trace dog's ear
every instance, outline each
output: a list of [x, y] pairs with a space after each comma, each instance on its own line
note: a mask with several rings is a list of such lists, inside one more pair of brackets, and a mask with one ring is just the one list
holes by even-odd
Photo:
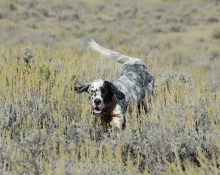
[[90, 84], [85, 84], [87, 85], [79, 86], [74, 86], [74, 91], [78, 92], [76, 93], [88, 92], [88, 87], [89, 89]]
[[120, 100], [125, 98], [124, 92], [123, 94], [120, 90], [117, 90], [119, 89], [112, 84], [114, 83], [109, 83], [111, 84], [111, 88], [113, 92], [119, 101]]

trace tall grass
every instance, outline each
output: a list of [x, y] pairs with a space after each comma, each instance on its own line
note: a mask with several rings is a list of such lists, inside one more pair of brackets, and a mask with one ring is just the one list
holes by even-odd
[[[20, 46], [8, 47], [0, 46], [0, 78], [1, 82], [0, 91], [0, 170], [2, 174], [134, 174], [219, 174], [220, 131], [219, 122], [220, 118], [220, 91], [213, 91], [210, 84], [200, 81], [200, 71], [193, 67], [189, 69], [178, 64], [174, 61], [161, 66], [157, 58], [150, 59], [142, 57], [154, 72], [156, 76], [155, 94], [148, 114], [142, 113], [138, 116], [135, 109], [132, 114], [126, 114], [127, 125], [125, 130], [117, 137], [112, 133], [103, 132], [98, 119], [96, 121], [90, 112], [90, 108], [86, 93], [78, 96], [72, 89], [74, 83], [85, 82], [96, 78], [115, 79], [120, 73], [121, 66], [116, 63], [102, 58], [92, 52], [78, 53], [70, 49], [58, 49], [35, 46], [31, 49], [25, 49]], [[164, 70], [169, 70], [170, 74], [164, 74]], [[180, 70], [174, 74], [172, 70]], [[140, 56], [139, 52], [134, 55]]]

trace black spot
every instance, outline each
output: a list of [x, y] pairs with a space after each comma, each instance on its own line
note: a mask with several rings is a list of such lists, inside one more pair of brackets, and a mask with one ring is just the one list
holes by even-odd
[[120, 90], [119, 90], [113, 85], [112, 84], [112, 89], [114, 93], [118, 100], [126, 99], [125, 98], [124, 92], [123, 94]]
[[106, 81], [104, 81], [103, 85], [100, 89], [101, 93], [101, 95], [103, 99], [104, 104], [109, 104], [112, 100], [113, 95], [114, 97], [114, 93], [112, 89], [112, 84], [110, 82]]
[[114, 86], [111, 82], [105, 81], [104, 82], [104, 83], [102, 87], [100, 88], [101, 92], [101, 95], [105, 104], [109, 104], [112, 100], [112, 97], [115, 95], [117, 99], [119, 99], [120, 100], [125, 98], [125, 95]]

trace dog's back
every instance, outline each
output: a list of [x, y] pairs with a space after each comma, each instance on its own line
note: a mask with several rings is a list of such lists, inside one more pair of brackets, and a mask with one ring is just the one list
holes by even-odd
[[116, 60], [124, 65], [124, 68], [120, 77], [112, 83], [116, 86], [116, 87], [128, 97], [131, 101], [135, 101], [139, 103], [143, 101], [145, 97], [145, 92], [147, 88], [148, 91], [148, 95], [152, 96], [153, 92], [153, 84], [154, 82], [152, 74], [150, 73], [145, 64], [142, 60], [138, 58], [134, 58], [126, 56], [114, 51], [104, 48], [96, 43], [95, 41], [91, 40], [89, 43], [92, 49], [104, 56], [110, 59]]

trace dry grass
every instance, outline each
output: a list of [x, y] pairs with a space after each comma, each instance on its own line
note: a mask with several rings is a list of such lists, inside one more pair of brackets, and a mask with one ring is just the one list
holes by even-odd
[[[52, 1], [46, 0], [0, 0], [0, 78], [1, 82], [0, 91], [0, 163], [0, 174], [123, 174], [220, 174], [220, 126], [220, 89], [220, 64], [219, 37], [220, 5], [219, 0], [192, 0], [178, 1], [174, 0], [124, 1], [114, 0], [107, 3], [100, 0], [74, 0], [58, 0]], [[73, 82], [84, 82], [99, 78], [114, 80], [120, 73], [121, 67], [117, 63], [101, 58], [92, 52], [88, 53], [85, 40], [89, 37], [93, 38], [105, 46], [129, 55], [143, 58], [156, 77], [155, 95], [149, 113], [138, 116], [135, 110], [131, 115], [127, 115], [127, 127], [117, 139], [113, 133], [103, 133], [99, 121], [95, 121], [90, 112], [90, 108], [86, 93], [81, 96], [72, 91]], [[74, 48], [80, 50], [80, 53], [73, 50], [64, 48]], [[31, 47], [24, 48], [25, 43]], [[32, 44], [26, 42], [30, 40]]]
[[219, 37], [220, 5], [219, 0], [186, 0], [182, 1], [172, 0], [145, 0], [133, 1], [113, 0], [107, 3], [101, 0], [67, 0], [55, 0], [51, 1], [47, 0], [1, 0], [0, 5], [0, 44], [7, 46], [24, 43], [30, 41], [34, 44], [38, 44], [60, 48], [64, 47], [77, 49], [84, 52], [87, 38], [93, 38], [98, 42], [111, 48], [117, 48], [117, 46], [127, 46], [127, 53], [131, 48], [137, 52], [147, 55], [151, 58], [157, 57], [161, 61], [166, 62], [173, 61], [169, 59], [176, 59], [177, 64], [182, 64], [185, 66], [197, 66], [201, 68], [201, 76], [210, 82], [215, 83], [219, 88], [220, 80], [220, 53], [219, 49], [220, 41]]
[[[212, 89], [212, 85], [201, 80], [201, 70], [197, 67], [186, 68], [174, 59], [166, 63], [161, 63], [157, 57], [149, 59], [142, 56], [151, 69], [156, 74], [157, 80], [154, 99], [152, 101], [151, 110], [148, 115], [142, 114], [138, 117], [136, 112], [126, 116], [127, 120], [127, 127], [117, 139], [113, 133], [103, 133], [99, 121], [95, 121], [91, 113], [86, 93], [80, 96], [70, 89], [75, 81], [85, 82], [97, 78], [113, 79], [120, 73], [120, 66], [114, 62], [98, 58], [96, 54], [89, 52], [78, 53], [70, 49], [57, 49], [34, 46], [28, 49], [24, 49], [20, 46], [8, 47], [0, 46], [0, 77], [1, 81], [0, 92], [0, 127], [1, 131], [0, 138], [0, 169], [3, 174], [131, 174], [219, 174], [220, 155], [220, 127], [220, 91]], [[125, 48], [118, 48], [121, 52], [126, 53]], [[138, 52], [132, 52], [136, 56], [141, 56]], [[173, 70], [179, 70], [175, 74]], [[165, 74], [167, 70], [171, 71]]]

